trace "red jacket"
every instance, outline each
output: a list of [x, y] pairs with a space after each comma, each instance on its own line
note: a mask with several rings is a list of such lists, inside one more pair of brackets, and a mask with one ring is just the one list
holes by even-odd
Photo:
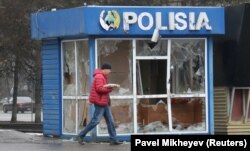
[[104, 106], [111, 103], [110, 102], [109, 94], [112, 90], [112, 88], [108, 88], [104, 87], [104, 85], [109, 83], [108, 82], [107, 76], [104, 75], [102, 71], [103, 70], [98, 69], [94, 71], [93, 77], [94, 77], [91, 88], [91, 92], [89, 98], [90, 103], [96, 104], [97, 105]]

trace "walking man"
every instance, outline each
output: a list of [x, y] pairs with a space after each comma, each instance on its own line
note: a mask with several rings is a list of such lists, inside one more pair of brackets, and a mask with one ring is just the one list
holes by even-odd
[[119, 141], [118, 141], [117, 137], [111, 110], [110, 106], [111, 102], [109, 95], [109, 93], [117, 86], [111, 87], [107, 87], [108, 81], [108, 75], [110, 74], [111, 70], [111, 65], [106, 63], [101, 66], [101, 69], [96, 69], [93, 75], [94, 78], [92, 83], [90, 97], [89, 95], [89, 100], [91, 104], [94, 104], [95, 109], [94, 114], [90, 122], [85, 128], [85, 129], [81, 131], [78, 135], [78, 143], [82, 145], [84, 145], [84, 138], [89, 131], [90, 131], [98, 125], [103, 117], [104, 117], [107, 125], [108, 131], [110, 138], [110, 145], [119, 145], [123, 143]]

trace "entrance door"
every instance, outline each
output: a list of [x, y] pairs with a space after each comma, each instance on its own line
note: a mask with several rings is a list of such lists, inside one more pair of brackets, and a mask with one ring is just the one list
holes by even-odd
[[169, 74], [168, 72], [170, 60], [169, 59], [170, 53], [168, 40], [162, 40], [158, 43], [153, 43], [149, 40], [136, 40], [136, 52], [134, 57], [136, 64], [136, 82], [135, 80], [136, 86], [136, 101], [137, 107], [136, 105], [137, 113], [137, 129], [136, 133], [157, 133], [162, 132], [166, 133], [169, 132], [168, 123], [168, 96], [167, 87], [170, 85], [167, 82], [169, 78]]

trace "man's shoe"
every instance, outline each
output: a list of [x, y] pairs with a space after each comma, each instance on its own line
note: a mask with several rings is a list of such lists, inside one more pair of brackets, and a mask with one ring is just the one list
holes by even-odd
[[80, 145], [84, 145], [85, 144], [83, 140], [83, 138], [79, 137], [78, 136], [77, 140]]
[[123, 143], [119, 141], [118, 141], [112, 141], [111, 140], [110, 145], [119, 145]]

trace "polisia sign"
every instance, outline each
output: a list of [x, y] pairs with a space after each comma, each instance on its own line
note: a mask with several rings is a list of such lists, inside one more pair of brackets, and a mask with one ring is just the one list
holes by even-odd
[[[201, 28], [205, 28], [207, 30], [212, 30], [212, 28], [209, 23], [209, 19], [206, 13], [207, 12], [201, 12], [197, 15], [196, 16], [195, 12], [190, 12], [187, 14], [183, 12], [169, 12], [167, 18], [163, 18], [161, 12], [156, 12], [155, 15], [151, 14], [147, 12], [143, 12], [137, 15], [136, 13], [132, 12], [124, 12], [123, 15], [124, 20], [128, 25], [137, 23], [139, 28], [142, 30], [149, 30], [153, 28], [156, 28], [160, 30], [186, 30], [188, 27], [188, 30], [201, 30]], [[167, 19], [168, 23], [168, 25], [163, 25], [162, 22], [163, 19]], [[143, 19], [148, 20], [148, 23], [144, 25], [143, 23]]]
[[[153, 30], [157, 29], [163, 34], [169, 35], [192, 34], [202, 34], [206, 35], [215, 34], [224, 34], [224, 8], [218, 7], [179, 7], [140, 7], [133, 7], [129, 8], [123, 7], [117, 7], [112, 8], [106, 7], [93, 7], [93, 9], [96, 9], [95, 13], [99, 12], [99, 26], [94, 23], [90, 23], [92, 28], [87, 28], [90, 29], [94, 29], [90, 31], [90, 33], [109, 34], [113, 35], [128, 34], [135, 35], [152, 34]], [[102, 28], [93, 28], [97, 26]], [[92, 19], [94, 17], [91, 12]], [[91, 20], [94, 21], [94, 19]]]
[[[209, 19], [206, 12], [201, 12], [197, 15], [196, 16], [195, 12], [190, 12], [187, 14], [183, 12], [169, 12], [167, 18], [163, 18], [161, 12], [156, 12], [155, 15], [151, 14], [147, 12], [142, 12], [139, 14], [134, 13], [136, 12], [123, 12], [123, 30], [125, 31], [129, 31], [131, 25], [136, 24], [140, 28], [138, 29], [146, 31], [155, 28], [156, 28], [160, 30], [187, 30], [185, 29], [192, 30], [202, 30], [200, 29], [204, 28], [207, 30], [212, 30], [212, 28], [210, 24], [209, 23]], [[108, 11], [108, 14], [104, 17], [106, 18], [103, 17], [105, 12], [104, 9], [101, 13], [100, 18], [100, 24], [103, 28], [104, 29], [108, 31], [109, 30], [117, 29], [119, 27], [120, 23], [120, 16], [117, 11], [113, 10], [112, 11]], [[168, 21], [167, 25], [163, 25], [162, 22], [163, 19], [167, 19]], [[144, 20], [148, 20], [148, 22], [144, 24]]]

